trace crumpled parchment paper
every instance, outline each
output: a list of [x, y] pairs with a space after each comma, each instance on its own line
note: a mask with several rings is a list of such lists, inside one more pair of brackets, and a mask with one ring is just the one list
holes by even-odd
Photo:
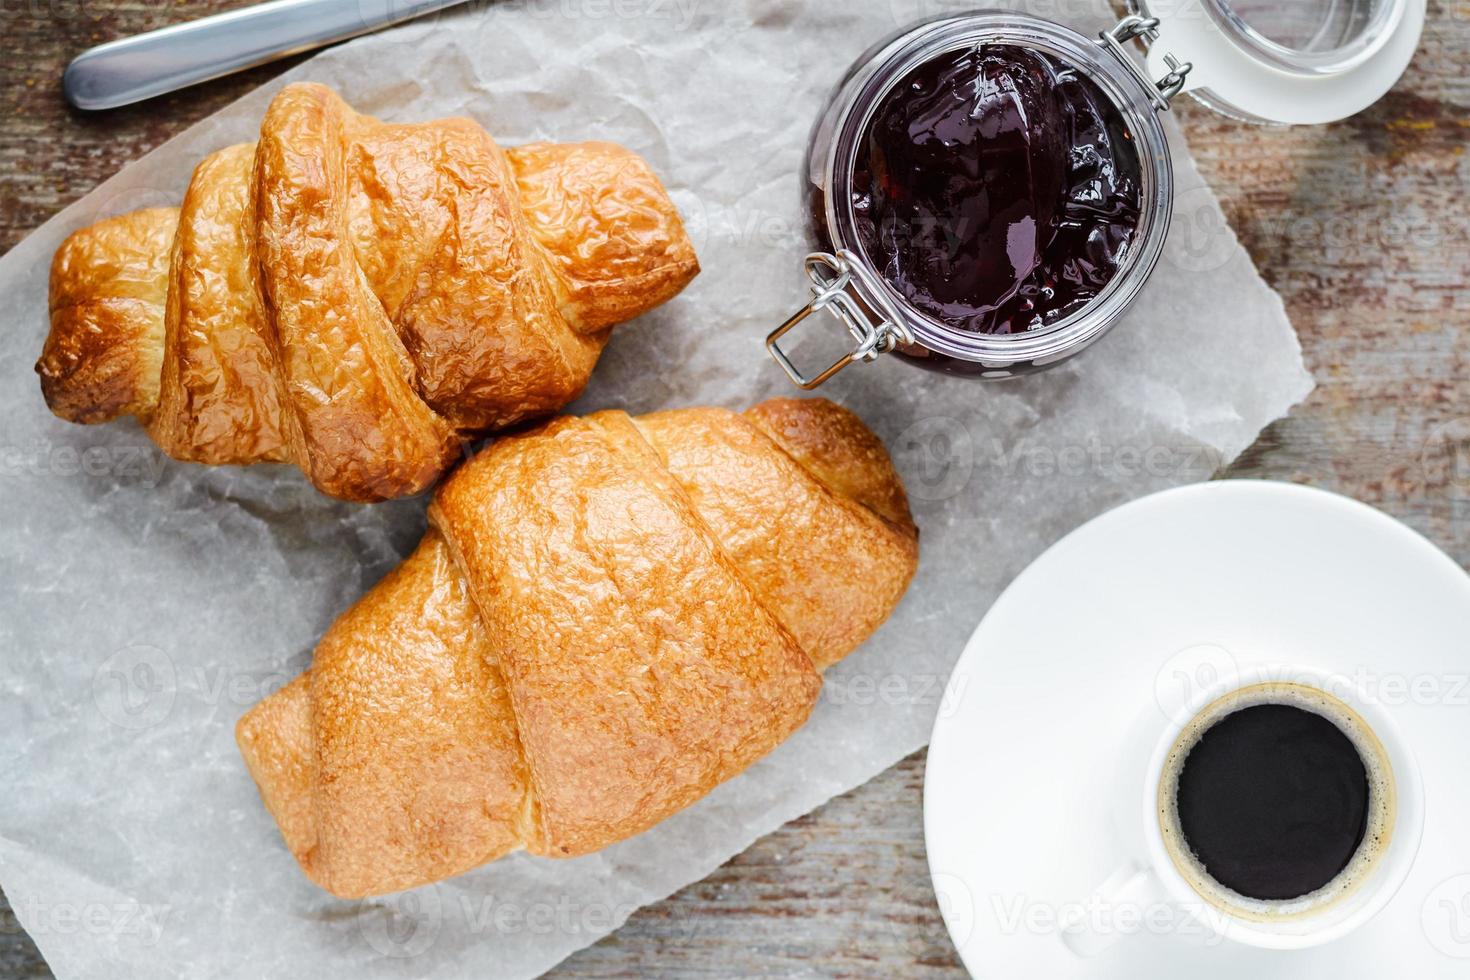
[[[1043, 375], [995, 385], [938, 377], [890, 358], [848, 369], [821, 392], [856, 409], [896, 454], [922, 530], [922, 568], [893, 620], [830, 674], [808, 725], [752, 770], [650, 832], [596, 855], [560, 863], [517, 855], [452, 880], [385, 899], [339, 902], [308, 883], [284, 848], [237, 755], [231, 727], [245, 709], [306, 666], [314, 643], [332, 620], [412, 547], [423, 527], [423, 500], [360, 507], [320, 498], [292, 468], [209, 469], [164, 459], [132, 422], [81, 428], [51, 417], [31, 369], [46, 330], [47, 262], [70, 230], [120, 211], [177, 201], [202, 154], [253, 135], [273, 90], [293, 78], [331, 83], [358, 109], [406, 121], [460, 113], [477, 118], [505, 145], [540, 139], [610, 138], [642, 152], [663, 177], [687, 218], [705, 271], [676, 301], [618, 331], [577, 411], [616, 406], [635, 412], [702, 402], [738, 407], [794, 391], [761, 349], [764, 334], [806, 299], [797, 175], [810, 124], [839, 73], [871, 42], [940, 4], [692, 0], [538, 0], [470, 6], [326, 51], [148, 155], [46, 224], [0, 262], [5, 328], [0, 395], [0, 884], [58, 976], [69, 977], [353, 976], [530, 977], [615, 928], [635, 909], [704, 876], [762, 834], [861, 783], [926, 743], [951, 664], [996, 593], [1044, 547], [1093, 514], [1151, 490], [1208, 478], [1312, 387], [1284, 309], [1237, 243], [1174, 131], [1179, 208], [1168, 252], [1129, 320], [1084, 357]], [[1038, 12], [1090, 33], [1106, 25], [1105, 5], [1057, 0]]]

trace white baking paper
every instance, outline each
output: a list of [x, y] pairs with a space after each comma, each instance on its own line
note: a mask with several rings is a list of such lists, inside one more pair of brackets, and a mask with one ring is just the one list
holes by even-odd
[[[364, 507], [325, 500], [291, 468], [209, 469], [164, 459], [133, 422], [74, 427], [48, 414], [31, 369], [45, 335], [48, 260], [65, 233], [112, 213], [176, 201], [203, 153], [252, 136], [272, 92], [289, 79], [331, 83], [358, 108], [393, 120], [473, 115], [506, 144], [543, 139], [609, 138], [649, 158], [686, 215], [705, 271], [678, 299], [618, 331], [577, 411], [616, 406], [638, 411], [703, 402], [737, 407], [794, 391], [761, 349], [764, 334], [804, 301], [798, 173], [811, 119], [845, 66], [875, 40], [940, 4], [696, 0], [545, 0], [468, 7], [329, 50], [169, 142], [68, 208], [0, 261], [5, 357], [0, 364], [0, 885], [59, 977], [530, 977], [615, 928], [635, 909], [702, 877], [766, 832], [871, 777], [926, 743], [950, 665], [996, 593], [1039, 551], [1085, 519], [1133, 496], [1210, 476], [1312, 387], [1284, 309], [1235, 240], [1174, 130], [1180, 214], [1165, 258], [1129, 320], [1086, 356], [1043, 375], [996, 385], [939, 377], [891, 358], [847, 370], [821, 392], [856, 409], [889, 444], [906, 479], [922, 534], [922, 568], [893, 620], [829, 675], [822, 700], [807, 726], [752, 770], [648, 833], [594, 856], [559, 862], [514, 856], [455, 879], [382, 900], [337, 901], [308, 883], [287, 854], [237, 755], [231, 727], [250, 705], [306, 666], [315, 641], [334, 618], [413, 546], [423, 526], [423, 500]], [[1092, 32], [1105, 25], [1106, 5], [1031, 4], [1032, 11]]]

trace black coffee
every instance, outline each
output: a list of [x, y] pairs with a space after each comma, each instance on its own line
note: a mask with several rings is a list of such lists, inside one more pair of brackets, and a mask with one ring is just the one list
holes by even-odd
[[1242, 896], [1260, 900], [1285, 900], [1303, 896], [1327, 885], [1347, 867], [1363, 840], [1369, 817], [1370, 797], [1368, 772], [1356, 746], [1337, 725], [1323, 716], [1290, 704], [1267, 704], [1248, 705], [1227, 715], [1206, 730], [1185, 757], [1178, 778], [1176, 795], [1179, 824], [1185, 841], [1209, 876]]

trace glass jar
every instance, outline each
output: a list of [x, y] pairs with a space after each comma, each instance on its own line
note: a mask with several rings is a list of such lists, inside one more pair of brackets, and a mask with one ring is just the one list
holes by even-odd
[[[767, 337], [768, 352], [799, 387], [813, 389], [854, 361], [870, 361], [889, 351], [920, 366], [969, 377], [1008, 378], [1049, 367], [1079, 354], [1118, 323], [1150, 277], [1167, 237], [1174, 193], [1169, 147], [1158, 115], [1183, 90], [1212, 108], [1247, 121], [1317, 124], [1353, 114], [1380, 98], [1406, 68], [1422, 29], [1425, 0], [1305, 0], [1283, 5], [1277, 0], [1151, 0], [1135, 0], [1130, 14], [1094, 39], [1044, 19], [1008, 10], [984, 10], [923, 21], [872, 45], [841, 78], [814, 125], [804, 166], [803, 191], [809, 234], [817, 250], [804, 260], [813, 299]], [[1086, 305], [1055, 322], [1017, 333], [982, 333], [947, 322], [917, 308], [886, 277], [864, 248], [852, 204], [859, 146], [883, 98], [918, 67], [944, 57], [997, 44], [1039, 52], [1092, 82], [1116, 111], [1137, 153], [1140, 203], [1137, 222], [1113, 277]], [[800, 370], [779, 343], [782, 337], [819, 310], [831, 313], [846, 327], [854, 345], [828, 367], [811, 375]], [[1142, 63], [1130, 56], [1124, 45], [1136, 38], [1147, 47]]]

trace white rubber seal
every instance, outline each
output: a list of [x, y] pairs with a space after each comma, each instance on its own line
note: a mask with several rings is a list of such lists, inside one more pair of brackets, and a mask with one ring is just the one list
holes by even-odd
[[1185, 91], [1198, 90], [1207, 102], [1260, 119], [1287, 124], [1321, 124], [1345, 118], [1362, 111], [1382, 97], [1402, 75], [1416, 50], [1424, 23], [1426, 0], [1397, 0], [1395, 15], [1367, 55], [1331, 71], [1307, 68], [1296, 70], [1272, 62], [1237, 33], [1224, 27], [1203, 5], [1210, 0], [1135, 0], [1142, 15], [1158, 19], [1158, 40], [1150, 45], [1147, 61], [1152, 76], [1163, 77], [1169, 70], [1164, 61], [1166, 54], [1193, 65], [1186, 79]]

